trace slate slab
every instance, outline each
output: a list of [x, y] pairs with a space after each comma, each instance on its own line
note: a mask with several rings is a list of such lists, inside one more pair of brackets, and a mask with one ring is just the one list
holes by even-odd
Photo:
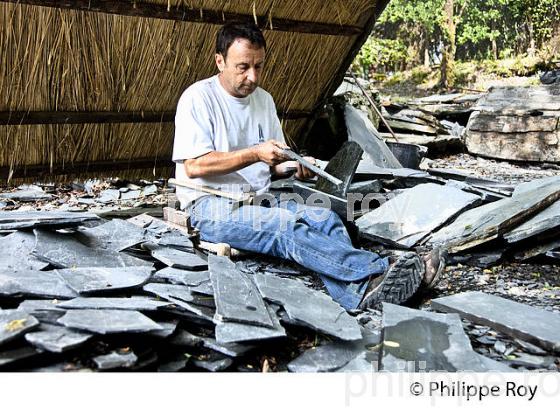
[[166, 265], [173, 268], [191, 270], [208, 270], [208, 263], [199, 256], [194, 253], [181, 251], [180, 250], [168, 247], [159, 247], [151, 252], [152, 257], [160, 261]]
[[34, 348], [29, 346], [24, 346], [26, 347], [22, 347], [0, 352], [0, 369], [14, 364], [40, 355], [43, 352], [41, 352]]
[[161, 236], [157, 243], [160, 246], [170, 247], [182, 250], [192, 249], [194, 245], [190, 239], [190, 237], [184, 234], [180, 231], [170, 231], [172, 232], [167, 232], [161, 235]]
[[374, 352], [366, 352], [364, 351], [357, 356], [341, 368], [335, 371], [338, 373], [371, 373], [377, 371], [378, 367], [378, 354]]
[[35, 245], [35, 236], [33, 233], [22, 231], [18, 231], [1, 238], [0, 239], [0, 269], [25, 270], [41, 270], [47, 267], [49, 263], [41, 261], [31, 254], [32, 251]]
[[[192, 287], [198, 287], [204, 284], [208, 284], [211, 288], [210, 271], [188, 271], [180, 269], [170, 268], [164, 268], [153, 275], [152, 279], [157, 280], [164, 280], [173, 284], [177, 284]], [[213, 295], [213, 291], [209, 294]]]
[[93, 358], [93, 360], [99, 370], [108, 370], [120, 368], [127, 368], [133, 366], [138, 360], [138, 358], [134, 352], [121, 353], [117, 352], [112, 352], [105, 355], [101, 355]]
[[100, 334], [123, 333], [144, 333], [156, 330], [162, 330], [162, 327], [155, 322], [139, 312], [123, 310], [85, 310], [68, 310], [66, 314], [57, 321], [59, 323], [70, 328], [84, 330]]
[[210, 355], [204, 355], [197, 358], [192, 359], [192, 363], [197, 367], [211, 372], [218, 372], [226, 370], [233, 364], [233, 360], [222, 354], [217, 353]]
[[78, 296], [54, 271], [44, 271], [26, 270], [15, 272], [10, 269], [0, 269], [0, 295], [11, 297], [22, 296], [33, 296], [49, 298], [69, 299]]
[[248, 351], [252, 350], [254, 346], [235, 343], [220, 343], [209, 337], [198, 336], [184, 330], [181, 330], [168, 341], [173, 345], [180, 346], [196, 347], [201, 346], [215, 351], [231, 357], [239, 357], [245, 355]]
[[79, 231], [77, 239], [86, 245], [92, 248], [98, 248], [118, 252], [148, 240], [145, 230], [131, 223], [118, 219], [114, 219], [109, 222], [95, 227]]
[[1, 193], [0, 198], [5, 199], [22, 202], [28, 202], [43, 201], [52, 199], [53, 195], [44, 192], [44, 191], [36, 189], [26, 189], [24, 190], [18, 190], [14, 192], [6, 193]]
[[548, 231], [552, 231], [558, 229], [560, 226], [560, 201], [556, 201], [551, 205], [540, 212], [536, 215], [504, 235], [504, 239], [509, 243], [515, 243], [531, 237], [535, 237]]
[[133, 296], [131, 297], [116, 297], [112, 298], [94, 297], [79, 297], [58, 304], [57, 306], [64, 309], [103, 309], [126, 310], [149, 311], [154, 311], [161, 307], [172, 305], [171, 302], [165, 302], [156, 300], [148, 297], [138, 296]]
[[556, 201], [560, 196], [560, 187], [554, 180], [544, 185], [535, 183], [532, 188], [520, 194], [472, 209], [462, 214], [451, 224], [443, 228], [434, 234], [429, 242], [434, 245], [443, 244], [453, 253], [468, 249], [502, 236], [513, 228], [519, 225]]
[[58, 307], [59, 299], [48, 300], [40, 299], [38, 300], [25, 300], [21, 302], [17, 309], [32, 315], [42, 323], [43, 325], [44, 323], [57, 325], [58, 324], [57, 320], [65, 314], [65, 310]]
[[386, 144], [381, 136], [367, 117], [367, 115], [359, 110], [349, 105], [346, 105], [344, 114], [347, 128], [349, 141], [354, 141], [358, 143], [365, 152], [377, 166], [387, 168], [401, 168], [402, 166]]
[[459, 315], [455, 314], [441, 314], [417, 310], [386, 303], [383, 303], [383, 344], [380, 356], [380, 369], [393, 372], [404, 372], [445, 371], [449, 372], [464, 371], [484, 372], [486, 369], [472, 350], [468, 336], [464, 332]]
[[517, 372], [517, 370], [511, 367], [505, 362], [494, 360], [478, 353], [475, 354], [486, 369], [487, 372], [491, 372], [510, 373]]
[[107, 204], [119, 200], [121, 192], [117, 189], [106, 189], [108, 190], [104, 190], [98, 198], [96, 198], [96, 201], [100, 203]]
[[362, 353], [367, 353], [368, 349], [379, 344], [381, 335], [372, 333], [365, 331], [362, 340], [351, 342], [346, 342], [338, 341], [321, 345], [306, 351], [287, 365], [290, 372], [330, 372], [341, 368]]
[[34, 317], [22, 311], [14, 310], [5, 310], [0, 312], [0, 345], [4, 344], [10, 341], [22, 336], [26, 333], [39, 326], [39, 321]]
[[280, 321], [276, 314], [275, 309], [269, 305], [266, 306], [273, 323], [273, 328], [269, 328], [241, 323], [216, 321], [215, 336], [218, 343], [225, 344], [229, 343], [250, 342], [265, 340], [274, 338], [285, 337], [287, 333], [280, 323]]
[[155, 283], [149, 283], [143, 287], [143, 290], [187, 309], [192, 309], [192, 305], [199, 305], [207, 307], [214, 308], [215, 306], [213, 298], [200, 296], [201, 295], [194, 295], [190, 287], [182, 285], [178, 285]]
[[479, 196], [467, 193], [455, 188], [433, 184], [420, 184], [413, 188], [405, 190], [402, 194], [388, 201], [372, 211], [357, 219], [356, 224], [360, 230], [360, 235], [387, 244], [408, 248], [417, 244], [433, 231], [444, 224], [463, 210], [479, 201]]
[[259, 291], [248, 275], [236, 268], [235, 264], [225, 257], [210, 255], [209, 260], [210, 276], [214, 292], [214, 296], [216, 307], [216, 319], [222, 321], [229, 321], [241, 323], [246, 323], [264, 327], [273, 328], [274, 325]]
[[335, 184], [327, 179], [319, 175], [314, 189], [333, 195], [342, 197], [346, 195], [354, 176], [355, 172], [364, 152], [358, 143], [354, 141], [346, 141], [335, 155], [329, 162], [325, 169], [327, 173], [342, 181], [342, 184]]
[[467, 292], [432, 300], [432, 308], [446, 312], [454, 312], [475, 323], [489, 326], [504, 333], [557, 353], [560, 352], [560, 314], [551, 312], [496, 296], [478, 292]]
[[58, 228], [78, 225], [86, 221], [99, 220], [98, 216], [92, 213], [80, 212], [48, 211], [0, 211], [0, 230], [25, 229], [41, 227]]
[[73, 234], [66, 234], [55, 232], [51, 232], [40, 230], [34, 230], [37, 239], [33, 254], [39, 259], [50, 263], [54, 266], [60, 268], [93, 267], [108, 267], [112, 268], [121, 267], [151, 267], [152, 263], [121, 253], [87, 247], [77, 240]]
[[131, 289], [140, 287], [150, 279], [153, 268], [139, 266], [137, 267], [121, 267], [117, 268], [97, 267], [88, 267], [68, 269], [59, 269], [55, 271], [59, 276], [68, 286], [81, 295], [84, 295], [126, 289]]
[[56, 326], [42, 323], [37, 331], [25, 334], [25, 339], [31, 344], [36, 347], [51, 352], [60, 353], [80, 346], [87, 342], [92, 336], [91, 334], [75, 331], [62, 326]]
[[324, 293], [310, 289], [296, 280], [281, 278], [269, 275], [254, 275], [254, 279], [259, 290], [266, 300], [282, 305], [290, 319], [302, 325], [343, 340], [358, 340], [362, 338], [360, 328], [355, 318], [351, 317], [344, 309], [329, 296]]

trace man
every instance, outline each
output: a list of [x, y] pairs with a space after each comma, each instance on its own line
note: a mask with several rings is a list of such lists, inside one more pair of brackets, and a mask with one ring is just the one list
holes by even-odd
[[[230, 192], [254, 191], [258, 193], [267, 192], [272, 175], [284, 175], [288, 162], [281, 149], [287, 148], [272, 97], [258, 85], [265, 62], [266, 42], [261, 31], [253, 24], [227, 24], [218, 32], [215, 59], [219, 73], [215, 76], [195, 83], [184, 92], [178, 104], [173, 159], [176, 163], [176, 178]], [[406, 253], [390, 264], [389, 260], [371, 252], [355, 249], [340, 218], [333, 211], [306, 206], [291, 200], [276, 206], [255, 205], [238, 207], [233, 200], [185, 188], [177, 187], [177, 193], [183, 208], [189, 209], [192, 225], [200, 231], [201, 240], [227, 243], [236, 248], [292, 260], [318, 273], [331, 296], [346, 309], [367, 308], [384, 301], [400, 303], [409, 298], [418, 288], [426, 270], [425, 265], [416, 254]], [[297, 163], [297, 168], [295, 176], [299, 179], [306, 179], [314, 175]], [[436, 262], [428, 260], [428, 276], [432, 279], [437, 269]]]

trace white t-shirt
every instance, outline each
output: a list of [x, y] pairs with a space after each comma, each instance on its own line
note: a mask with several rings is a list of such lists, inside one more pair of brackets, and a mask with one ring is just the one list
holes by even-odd
[[[217, 75], [196, 83], [187, 88], [179, 100], [175, 120], [175, 133], [173, 154], [172, 158], [176, 165], [176, 178], [180, 180], [188, 180], [198, 184], [230, 192], [253, 191], [261, 194], [269, 188], [271, 175], [270, 168], [265, 162], [258, 162], [240, 170], [226, 175], [201, 178], [188, 178], [184, 168], [183, 160], [196, 158], [213, 151], [229, 152], [246, 148], [271, 139], [284, 142], [284, 137], [272, 95], [259, 87], [246, 98], [237, 98], [229, 94], [222, 86]], [[206, 194], [202, 192], [182, 187], [177, 187], [177, 195], [181, 203], [181, 208], [185, 208], [189, 203]], [[259, 141], [259, 125], [262, 129], [263, 138]]]

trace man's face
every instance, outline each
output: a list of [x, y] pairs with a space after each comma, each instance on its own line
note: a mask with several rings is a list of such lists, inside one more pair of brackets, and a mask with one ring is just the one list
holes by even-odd
[[226, 59], [220, 54], [216, 54], [215, 58], [220, 74], [219, 76], [221, 84], [228, 93], [235, 97], [241, 98], [249, 96], [258, 87], [265, 57], [265, 49], [252, 44], [248, 40], [242, 39], [236, 39], [228, 50]]

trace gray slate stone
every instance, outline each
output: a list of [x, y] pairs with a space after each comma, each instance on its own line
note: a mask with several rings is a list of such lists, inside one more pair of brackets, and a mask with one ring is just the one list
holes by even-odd
[[196, 270], [208, 270], [208, 263], [195, 253], [185, 252], [175, 249], [167, 247], [159, 247], [151, 252], [152, 257], [160, 261], [170, 267], [179, 269]]
[[345, 118], [348, 131], [348, 140], [357, 142], [373, 162], [376, 166], [386, 168], [402, 168], [402, 166], [386, 144], [365, 113], [347, 104], [345, 110]]
[[110, 268], [100, 267], [64, 269], [60, 269], [55, 271], [65, 282], [71, 288], [82, 295], [88, 294], [99, 293], [124, 289], [131, 289], [140, 287], [150, 279], [152, 272], [152, 267], [130, 267]]
[[157, 186], [152, 184], [145, 187], [144, 187], [143, 191], [143, 195], [145, 196], [156, 195], [158, 190], [157, 191]]
[[409, 248], [415, 245], [436, 229], [440, 227], [467, 207], [471, 206], [480, 199], [477, 195], [467, 193], [455, 188], [433, 184], [421, 184], [406, 190], [400, 195], [361, 217], [357, 219], [356, 224], [360, 230], [360, 235], [384, 243]]
[[487, 372], [493, 372], [506, 373], [517, 372], [517, 370], [511, 367], [505, 362], [494, 360], [478, 353], [475, 354], [486, 369]]
[[162, 330], [162, 327], [155, 322], [139, 312], [122, 310], [87, 310], [70, 310], [57, 322], [63, 325], [72, 328], [84, 330], [99, 334], [122, 333], [144, 333], [156, 330]]
[[273, 328], [274, 325], [259, 291], [248, 275], [237, 269], [234, 263], [225, 257], [210, 255], [209, 260], [210, 276], [214, 293], [214, 297], [216, 305], [216, 319], [222, 321], [228, 321], [242, 323], [246, 323], [264, 327]]
[[193, 249], [193, 244], [189, 236], [182, 233], [182, 231], [175, 231], [166, 232], [162, 234], [160, 239], [156, 242], [159, 246], [170, 247], [182, 250]]
[[523, 193], [472, 209], [462, 214], [451, 224], [443, 228], [433, 235], [429, 242], [434, 245], [443, 244], [453, 253], [465, 250], [502, 236], [512, 228], [533, 216], [560, 198], [560, 186], [554, 181], [546, 185], [535, 183], [532, 188]]
[[508, 243], [515, 243], [528, 238], [537, 236], [547, 231], [551, 231], [558, 228], [560, 225], [560, 201], [557, 201], [536, 215], [506, 234], [504, 236]]
[[35, 244], [35, 236], [33, 233], [22, 231], [18, 231], [4, 237], [0, 238], [0, 269], [13, 270], [41, 270], [47, 267], [49, 263], [41, 261], [30, 253], [33, 251]]
[[358, 165], [364, 152], [358, 143], [354, 141], [346, 141], [335, 155], [329, 162], [325, 169], [327, 173], [342, 181], [342, 184], [335, 184], [327, 179], [319, 175], [314, 189], [333, 195], [342, 197], [346, 195], [353, 178]]
[[119, 200], [121, 192], [117, 189], [106, 189], [108, 190], [104, 190], [98, 198], [96, 198], [96, 201], [101, 203], [106, 204]]
[[345, 342], [339, 341], [325, 344], [308, 350], [288, 364], [288, 369], [292, 372], [328, 372], [336, 370], [344, 366], [359, 355], [368, 352], [368, 348], [379, 344], [380, 340], [379, 334], [364, 331], [362, 340], [350, 342]]
[[359, 326], [355, 318], [351, 317], [344, 309], [329, 296], [321, 292], [310, 289], [298, 281], [266, 275], [255, 275], [254, 278], [258, 288], [265, 299], [283, 306], [290, 319], [302, 325], [343, 340], [358, 340], [362, 338]]
[[233, 360], [227, 356], [217, 353], [203, 359], [193, 359], [192, 362], [196, 367], [212, 372], [218, 372], [226, 370], [233, 364]]
[[38, 189], [26, 189], [22, 190], [18, 190], [14, 192], [0, 194], [0, 198], [5, 199], [22, 202], [28, 202], [43, 201], [52, 199], [53, 195], [46, 193], [42, 190]]
[[43, 271], [27, 270], [16, 272], [12, 270], [0, 269], [0, 295], [13, 297], [16, 296], [35, 296], [49, 298], [69, 299], [78, 296], [54, 271]]
[[99, 370], [108, 370], [120, 368], [127, 368], [133, 366], [138, 360], [138, 358], [134, 352], [122, 353], [112, 352], [109, 354], [98, 356], [93, 358], [93, 360]]
[[51, 352], [60, 353], [79, 346], [88, 341], [93, 336], [90, 334], [74, 331], [62, 326], [55, 326], [47, 324], [41, 324], [37, 331], [25, 334], [25, 338], [29, 343], [38, 348]]
[[65, 310], [58, 307], [59, 299], [49, 300], [42, 300], [25, 300], [21, 302], [17, 309], [17, 310], [25, 312], [35, 317], [43, 324], [45, 323], [50, 324], [58, 325], [57, 320], [65, 314]]
[[273, 328], [269, 328], [241, 323], [216, 321], [215, 335], [217, 342], [222, 344], [244, 342], [256, 341], [282, 337], [286, 336], [286, 332], [280, 323], [280, 321], [275, 312], [275, 309], [269, 305], [267, 305], [267, 309], [272, 320], [273, 324]]
[[34, 317], [22, 311], [14, 310], [5, 310], [0, 312], [0, 345], [4, 344], [21, 336], [39, 326], [39, 321]]
[[194, 295], [190, 287], [182, 285], [175, 285], [156, 283], [150, 283], [142, 287], [144, 291], [151, 293], [161, 298], [169, 301], [182, 307], [191, 310], [193, 304], [211, 308], [215, 308], [213, 298], [200, 296], [201, 295]]
[[79, 232], [77, 238], [88, 247], [97, 248], [118, 252], [136, 245], [147, 240], [147, 236], [145, 230], [131, 223], [118, 219], [114, 219], [109, 222]]
[[468, 337], [464, 331], [458, 314], [441, 314], [417, 310], [386, 303], [383, 303], [383, 345], [380, 360], [380, 369], [393, 372], [444, 371], [450, 372], [465, 371], [484, 372], [486, 369], [473, 351]]
[[140, 198], [141, 191], [139, 190], [132, 190], [125, 192], [121, 193], [120, 200], [125, 201], [132, 201], [136, 200]]
[[164, 280], [173, 284], [189, 286], [190, 287], [197, 287], [205, 283], [211, 286], [210, 273], [209, 271], [188, 271], [180, 269], [170, 268], [164, 268], [153, 275], [152, 279], [157, 280]]
[[131, 297], [110, 298], [92, 297], [80, 297], [67, 301], [59, 303], [58, 306], [65, 309], [103, 309], [126, 310], [149, 311], [154, 311], [161, 307], [172, 305], [171, 302], [163, 302], [148, 297], [138, 296], [133, 296]]
[[41, 354], [41, 352], [34, 348], [29, 346], [24, 346], [26, 347], [22, 347], [0, 352], [0, 368], [15, 364], [16, 363], [23, 360], [30, 359]]
[[80, 212], [48, 211], [0, 211], [0, 230], [22, 229], [42, 227], [57, 228], [72, 226], [80, 224], [87, 221], [98, 220], [98, 216], [92, 213]]
[[337, 373], [372, 373], [377, 371], [378, 365], [378, 354], [373, 352], [366, 352], [364, 351], [357, 356], [340, 369], [336, 370]]
[[179, 330], [169, 341], [172, 345], [192, 347], [204, 347], [231, 357], [239, 357], [244, 355], [249, 351], [255, 347], [253, 346], [234, 343], [219, 343], [213, 338], [195, 335], [184, 330]]
[[86, 246], [81, 243], [71, 234], [65, 234], [54, 232], [50, 232], [39, 230], [34, 230], [37, 240], [33, 254], [43, 261], [46, 261], [59, 268], [96, 267], [107, 267], [111, 268], [122, 267], [151, 267], [152, 263], [121, 253], [99, 249], [94, 249]]
[[560, 314], [551, 312], [496, 296], [478, 292], [467, 292], [432, 300], [432, 308], [446, 312], [454, 312], [475, 323], [489, 326], [511, 336], [539, 346], [549, 351], [560, 352]]

